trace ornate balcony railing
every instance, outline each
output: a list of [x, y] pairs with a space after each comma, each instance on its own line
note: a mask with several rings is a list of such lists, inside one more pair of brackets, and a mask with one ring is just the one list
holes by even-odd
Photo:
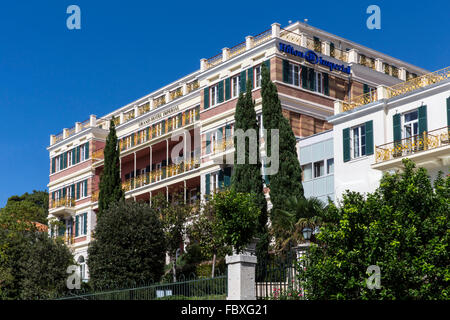
[[95, 190], [97, 191], [93, 191], [91, 195], [91, 202], [97, 202], [99, 197], [99, 190]]
[[55, 200], [51, 199], [50, 202], [50, 206], [49, 204], [50, 209], [53, 209], [63, 207], [74, 207], [76, 204], [74, 199], [68, 198], [64, 198], [62, 199]]
[[152, 184], [177, 175], [182, 173], [187, 172], [200, 167], [200, 158], [193, 158], [187, 162], [182, 162], [179, 164], [174, 164], [167, 166], [161, 168], [133, 178], [128, 179], [122, 183], [122, 187], [125, 191], [129, 191], [143, 186]]
[[412, 79], [408, 81], [397, 84], [388, 88], [388, 93], [389, 97], [393, 97], [401, 95], [429, 85], [443, 81], [450, 78], [450, 67], [446, 67], [446, 68], [418, 77]]
[[216, 154], [224, 152], [227, 150], [232, 149], [234, 146], [234, 142], [233, 138], [227, 138], [218, 143], [214, 144], [213, 147], [212, 152], [213, 150], [213, 154]]
[[345, 102], [343, 104], [343, 112], [348, 111], [353, 109], [359, 106], [371, 103], [375, 101], [377, 101], [377, 91], [375, 90], [356, 97], [349, 103]]
[[221, 53], [218, 54], [208, 59], [207, 60], [206, 62], [207, 68], [210, 68], [221, 63], [222, 62], [222, 58], [223, 54]]
[[379, 163], [397, 158], [402, 157], [420, 152], [446, 146], [450, 144], [450, 128], [449, 126], [427, 132], [397, 141], [392, 142], [378, 146], [376, 146], [375, 158], [375, 162]]
[[194, 80], [194, 81], [187, 84], [187, 93], [189, 93], [199, 88], [199, 82], [198, 80]]
[[238, 55], [246, 50], [246, 42], [244, 41], [239, 44], [232, 47], [229, 52], [229, 58], [231, 58]]
[[95, 161], [103, 160], [104, 158], [104, 148], [99, 149], [95, 150], [92, 154], [92, 159], [95, 163]]
[[268, 29], [254, 36], [253, 41], [253, 46], [256, 46], [268, 41], [269, 40], [271, 39], [272, 35], [272, 30], [270, 29]]

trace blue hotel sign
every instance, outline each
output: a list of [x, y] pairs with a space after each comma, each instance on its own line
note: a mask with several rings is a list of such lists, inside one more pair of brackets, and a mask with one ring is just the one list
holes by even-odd
[[320, 64], [329, 67], [330, 71], [336, 70], [341, 71], [345, 73], [350, 74], [351, 70], [350, 66], [345, 67], [344, 65], [337, 64], [324, 59], [320, 56], [317, 55], [314, 51], [310, 50], [303, 52], [295, 49], [290, 45], [285, 44], [280, 42], [279, 45], [279, 50], [282, 52], [303, 58], [308, 62], [312, 64]]

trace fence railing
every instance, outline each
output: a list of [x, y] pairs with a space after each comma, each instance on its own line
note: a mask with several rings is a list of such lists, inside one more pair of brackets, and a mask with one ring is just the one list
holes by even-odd
[[64, 296], [56, 298], [55, 300], [225, 300], [227, 295], [227, 274], [217, 276], [213, 278], [198, 278], [194, 276], [186, 278], [183, 275], [179, 276], [180, 281], [171, 283], [148, 283], [140, 285], [135, 285], [125, 288], [109, 288], [95, 292], [86, 292], [79, 290], [71, 292]]
[[75, 200], [70, 198], [64, 198], [62, 199], [55, 200], [51, 199], [50, 202], [50, 209], [52, 209], [62, 207], [74, 207], [76, 204]]
[[450, 145], [450, 127], [449, 126], [434, 130], [400, 140], [381, 145], [376, 147], [375, 158], [375, 162], [379, 163], [412, 154], [441, 147], [443, 146]]
[[277, 257], [270, 257], [266, 260], [257, 262], [255, 273], [256, 283], [256, 299], [272, 299], [276, 300], [281, 299], [296, 299], [300, 300], [304, 299], [304, 295], [298, 281], [298, 274], [300, 271], [298, 267], [296, 252], [290, 251], [285, 256]]

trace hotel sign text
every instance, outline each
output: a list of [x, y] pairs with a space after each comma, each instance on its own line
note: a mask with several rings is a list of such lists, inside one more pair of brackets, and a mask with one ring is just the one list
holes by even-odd
[[329, 67], [330, 71], [337, 70], [345, 73], [350, 74], [351, 70], [351, 67], [334, 63], [324, 59], [320, 56], [316, 55], [318, 54], [311, 50], [304, 52], [294, 49], [294, 47], [280, 42], [279, 45], [279, 50], [282, 52], [303, 58], [308, 62], [312, 64], [320, 64]]
[[154, 115], [153, 116], [139, 122], [139, 126], [142, 126], [147, 125], [155, 121], [175, 112], [179, 111], [179, 106], [174, 106], [164, 111]]

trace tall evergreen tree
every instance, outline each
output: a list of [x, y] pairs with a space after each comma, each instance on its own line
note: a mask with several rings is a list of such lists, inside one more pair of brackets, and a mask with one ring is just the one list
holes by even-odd
[[272, 142], [270, 138], [271, 133], [271, 129], [279, 129], [279, 168], [278, 173], [269, 176], [270, 199], [273, 206], [271, 211], [271, 215], [275, 214], [279, 209], [283, 209], [286, 202], [287, 194], [298, 199], [304, 197], [303, 187], [301, 180], [301, 169], [297, 155], [296, 148], [296, 140], [288, 120], [283, 116], [281, 105], [276, 87], [270, 79], [270, 74], [265, 64], [262, 64], [262, 83], [261, 87], [262, 103], [263, 125], [267, 131], [266, 144], [267, 155], [270, 156]]
[[119, 161], [120, 151], [117, 142], [117, 138], [114, 121], [113, 117], [110, 122], [110, 131], [106, 141], [106, 144], [104, 150], [104, 168], [100, 178], [99, 207], [99, 215], [113, 203], [124, 199], [124, 193], [121, 186], [120, 167], [120, 159]]
[[241, 93], [238, 99], [235, 112], [235, 130], [242, 129], [244, 132], [248, 130], [255, 130], [257, 137], [256, 142], [257, 160], [256, 164], [250, 164], [250, 141], [246, 136], [245, 143], [245, 163], [241, 164], [237, 164], [237, 147], [241, 148], [244, 146], [237, 146], [237, 137], [234, 138], [235, 151], [234, 162], [234, 168], [232, 178], [232, 186], [236, 192], [254, 193], [256, 204], [261, 211], [259, 218], [258, 229], [256, 235], [260, 240], [257, 246], [257, 254], [258, 258], [263, 258], [267, 255], [269, 241], [267, 229], [267, 203], [263, 191], [263, 179], [261, 173], [261, 162], [259, 148], [259, 126], [256, 117], [255, 104], [252, 98], [252, 86], [249, 79], [246, 86], [247, 89], [245, 95]]

